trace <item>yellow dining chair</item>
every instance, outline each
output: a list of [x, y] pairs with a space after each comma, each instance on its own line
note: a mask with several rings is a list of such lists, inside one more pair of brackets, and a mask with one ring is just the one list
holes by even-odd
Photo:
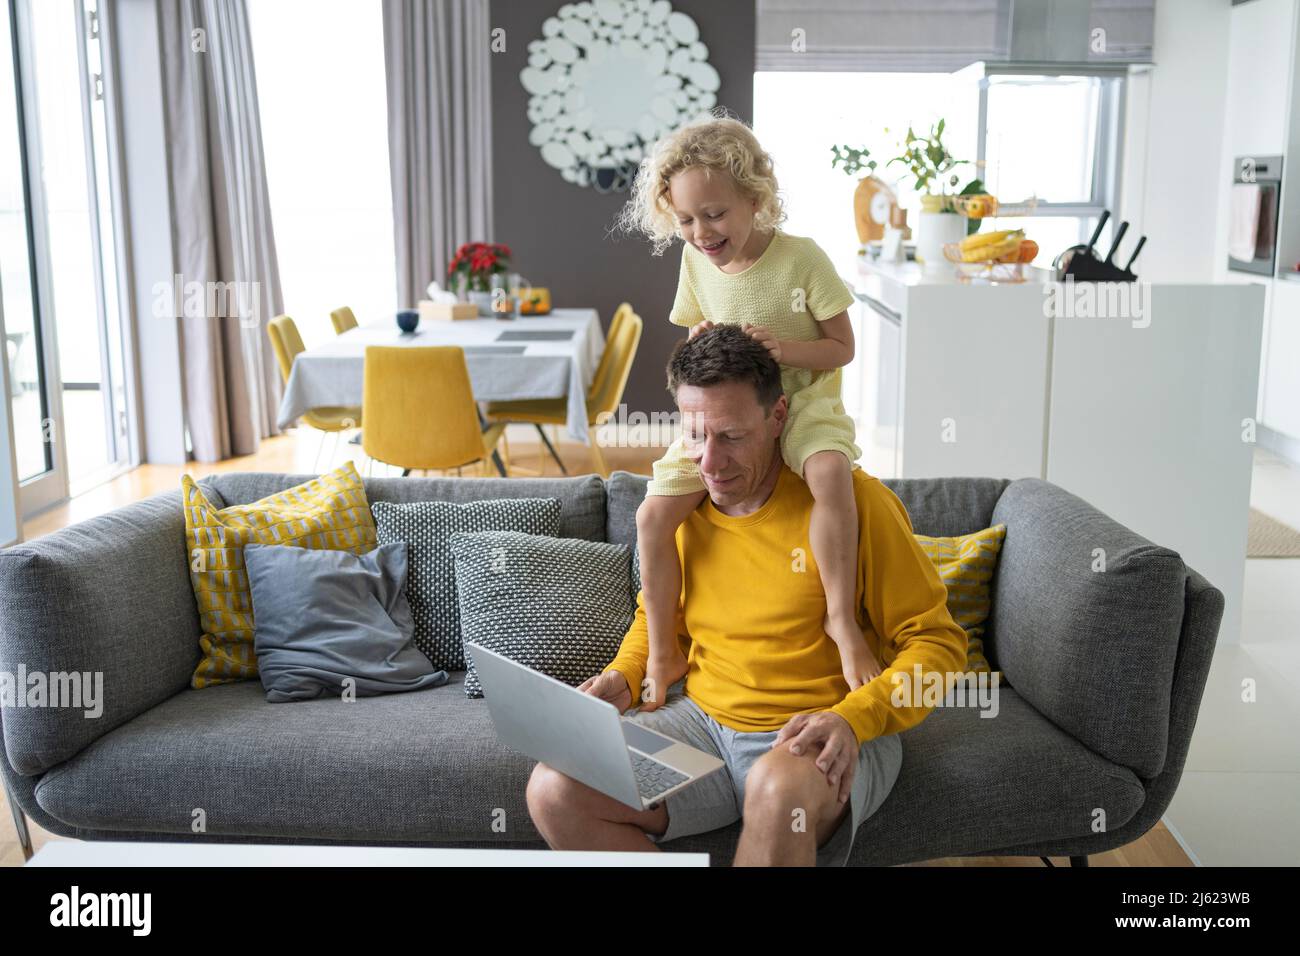
[[340, 335], [349, 330], [358, 327], [358, 322], [351, 308], [347, 306], [343, 306], [331, 312], [331, 319], [336, 335]]
[[484, 474], [490, 474], [490, 460], [503, 478], [507, 475], [496, 448], [506, 425], [484, 423], [475, 402], [463, 350], [454, 346], [418, 347], [394, 347], [372, 346], [365, 350], [363, 402], [366, 423], [362, 438], [362, 447], [372, 459], [402, 468], [404, 476], [415, 470], [460, 468], [469, 464], [482, 463]]
[[[333, 455], [337, 455], [338, 437], [341, 432], [361, 426], [362, 408], [349, 406], [309, 408], [300, 418], [305, 424], [320, 431], [321, 437], [314, 464], [314, 470], [319, 471], [319, 464], [326, 434], [334, 434], [335, 440]], [[284, 383], [288, 383], [295, 358], [306, 349], [293, 319], [286, 315], [280, 315], [268, 323], [268, 333]]]
[[[612, 319], [606, 338], [606, 345], [588, 391], [589, 395], [599, 390], [615, 356], [611, 351], [613, 344], [619, 337], [619, 330], [627, 316], [635, 314], [631, 303], [623, 302], [618, 306]], [[546, 449], [557, 464], [562, 474], [568, 475], [564, 464], [551, 441], [547, 438], [543, 423], [532, 421]], [[518, 402], [488, 402], [488, 414], [490, 419], [493, 408], [509, 405], [513, 407]], [[564, 421], [550, 423], [557, 443], [559, 441], [558, 428], [567, 421], [567, 412]], [[508, 463], [510, 454], [508, 439], [503, 437], [503, 445]], [[543, 472], [529, 472], [539, 475]]]
[[[629, 308], [621, 317], [611, 322], [611, 333], [587, 396], [587, 426], [591, 452], [598, 472], [604, 477], [609, 477], [609, 471], [597, 441], [597, 431], [604, 418], [616, 413], [622, 398], [643, 330], [643, 319]], [[489, 421], [498, 423], [517, 422], [534, 424], [565, 475], [569, 474], [542, 430], [544, 424], [562, 425], [567, 421], [567, 400], [563, 398], [535, 400], [497, 401], [487, 403], [486, 416]]]

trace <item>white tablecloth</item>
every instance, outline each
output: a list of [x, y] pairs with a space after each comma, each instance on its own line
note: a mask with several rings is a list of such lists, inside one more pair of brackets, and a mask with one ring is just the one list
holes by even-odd
[[[604, 347], [604, 334], [595, 309], [554, 309], [548, 315], [507, 320], [491, 318], [457, 321], [422, 321], [414, 334], [402, 334], [393, 321], [354, 328], [323, 345], [305, 351], [296, 357], [278, 412], [278, 425], [285, 429], [310, 408], [330, 406], [359, 406], [363, 403], [364, 349], [373, 345], [413, 347], [455, 345], [463, 348], [476, 401], [559, 398], [567, 399], [567, 433], [572, 439], [588, 444], [586, 396]], [[514, 333], [570, 333], [547, 341], [511, 341]]]

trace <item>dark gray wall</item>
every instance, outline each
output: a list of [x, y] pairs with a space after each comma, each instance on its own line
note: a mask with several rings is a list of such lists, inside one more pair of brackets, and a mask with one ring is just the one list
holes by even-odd
[[[607, 235], [629, 193], [602, 193], [565, 182], [528, 141], [527, 95], [518, 78], [527, 61], [527, 43], [542, 36], [542, 22], [561, 7], [559, 0], [491, 0], [491, 26], [505, 29], [506, 51], [493, 54], [492, 74], [495, 234], [482, 240], [511, 245], [514, 268], [537, 285], [551, 288], [554, 307], [596, 307], [606, 329], [616, 307], [629, 300], [646, 325], [624, 399], [630, 411], [667, 411], [675, 407], [665, 387], [664, 369], [672, 347], [686, 332], [667, 322], [677, 284], [681, 246], [678, 242], [660, 257], [651, 256], [649, 242], [626, 234]], [[746, 122], [752, 122], [753, 77], [755, 57], [755, 0], [674, 0], [673, 7], [694, 17], [722, 83], [717, 101]]]

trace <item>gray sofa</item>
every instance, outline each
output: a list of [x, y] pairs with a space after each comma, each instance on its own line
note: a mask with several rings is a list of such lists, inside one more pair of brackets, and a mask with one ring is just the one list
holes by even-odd
[[[545, 847], [527, 812], [524, 791], [533, 762], [498, 743], [483, 699], [466, 699], [458, 672], [441, 688], [343, 703], [335, 699], [268, 705], [257, 681], [190, 690], [200, 630], [188, 573], [179, 493], [167, 492], [0, 553], [0, 671], [103, 672], [104, 704], [98, 719], [63, 708], [4, 708], [0, 768], [13, 805], [52, 833], [83, 839]], [[1150, 543], [1063, 490], [1041, 480], [952, 479], [887, 481], [905, 503], [918, 533], [952, 535], [1006, 523], [986, 644], [991, 665], [1005, 674], [996, 718], [972, 708], [940, 708], [903, 735], [904, 763], [893, 792], [858, 833], [851, 864], [890, 865], [953, 856], [1009, 855], [1085, 857], [1132, 842], [1152, 827], [1169, 804], [1182, 772], [1220, 623], [1223, 595], [1170, 551]], [[498, 497], [559, 497], [563, 503], [561, 535], [632, 544], [646, 478], [618, 471], [609, 479], [367, 479], [371, 501], [470, 500]], [[201, 482], [216, 501], [248, 503], [305, 480], [306, 476], [224, 473]], [[740, 826], [664, 844], [667, 850], [708, 851], [715, 865], [730, 863]], [[201, 809], [207, 833], [191, 832]]]

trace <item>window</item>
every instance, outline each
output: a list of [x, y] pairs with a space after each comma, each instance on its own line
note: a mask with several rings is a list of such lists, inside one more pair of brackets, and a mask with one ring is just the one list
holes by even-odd
[[353, 0], [282, 0], [250, 5], [250, 28], [253, 42], [262, 135], [284, 308], [296, 321], [308, 347], [334, 336], [329, 315], [334, 308], [349, 304], [362, 325], [393, 315], [396, 309], [396, 278], [388, 144], [382, 14], [379, 2], [358, 3]]
[[23, 511], [28, 514], [119, 473], [132, 462], [114, 221], [114, 164], [110, 162], [112, 125], [105, 90], [97, 0], [57, 3], [8, 0], [0, 9], [0, 125], [0, 183], [0, 259], [3, 263], [3, 310], [10, 379], [10, 401]]
[[[1088, 240], [1102, 209], [1117, 210], [1120, 114], [1123, 75], [1034, 75], [1003, 71], [1007, 70], [990, 64], [981, 86], [981, 132], [978, 152], [985, 184], [1002, 203], [1019, 203], [1033, 197], [1038, 201], [1032, 217], [999, 217], [998, 228], [1025, 228], [1042, 249], [1038, 265], [1048, 265], [1057, 253], [1072, 245]], [[1103, 255], [1107, 251], [1110, 233], [1109, 223], [1097, 245]]]

